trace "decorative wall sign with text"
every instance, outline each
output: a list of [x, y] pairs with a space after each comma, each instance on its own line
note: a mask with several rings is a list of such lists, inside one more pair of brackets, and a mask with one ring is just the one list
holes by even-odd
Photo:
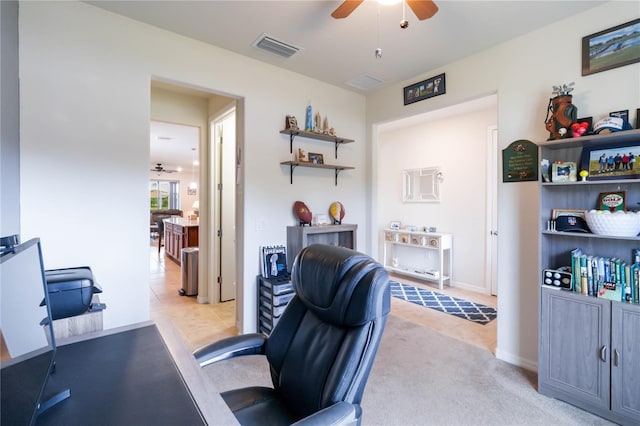
[[517, 140], [512, 143], [502, 151], [503, 157], [503, 182], [511, 182], [534, 181], [538, 181], [538, 146], [533, 142], [526, 140]]
[[403, 88], [404, 101], [404, 105], [406, 105], [446, 93], [445, 75], [444, 73]]

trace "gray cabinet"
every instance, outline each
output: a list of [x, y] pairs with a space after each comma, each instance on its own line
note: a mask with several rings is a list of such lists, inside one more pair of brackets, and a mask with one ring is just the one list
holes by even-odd
[[[540, 393], [562, 400], [623, 425], [640, 424], [640, 305], [613, 301], [543, 286], [539, 283], [540, 287], [538, 388]], [[576, 210], [598, 209], [597, 202], [600, 192], [626, 191], [628, 209], [636, 208], [640, 202], [640, 178], [629, 179], [591, 180], [584, 182], [540, 182], [539, 219], [539, 270], [570, 265], [570, 251], [578, 247], [588, 254], [631, 261], [632, 250], [640, 247], [640, 237], [616, 237], [586, 233], [559, 232], [547, 228], [553, 209]], [[540, 159], [547, 159], [551, 163], [556, 161], [575, 162], [579, 170], [583, 148], [604, 147], [608, 148], [640, 145], [640, 130], [621, 132], [540, 143]]]
[[543, 287], [541, 293], [538, 389], [541, 394], [562, 400], [623, 425], [640, 424], [640, 305], [616, 302]]
[[613, 412], [630, 419], [635, 419], [636, 424], [640, 424], [640, 306], [620, 303], [612, 303], [612, 330], [611, 345], [612, 351], [611, 356], [611, 407]]
[[346, 247], [356, 250], [357, 224], [342, 224], [340, 225], [310, 226], [287, 226], [287, 267], [290, 272], [294, 260], [297, 255], [303, 248], [312, 244], [323, 244]]
[[596, 407], [601, 410], [608, 410], [610, 401], [610, 369], [607, 363], [603, 362], [600, 358], [602, 348], [608, 347], [610, 336], [610, 301], [553, 289], [542, 288], [540, 314], [538, 388], [539, 392], [582, 407]]

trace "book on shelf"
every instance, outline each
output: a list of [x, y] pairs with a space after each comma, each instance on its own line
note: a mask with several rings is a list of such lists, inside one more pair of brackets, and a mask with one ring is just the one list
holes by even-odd
[[620, 258], [609, 258], [584, 253], [579, 247], [570, 252], [572, 273], [572, 292], [616, 301], [640, 304], [640, 249], [634, 249], [632, 253], [631, 264]]
[[288, 277], [289, 273], [287, 269], [286, 250], [286, 246], [282, 245], [273, 245], [269, 246], [260, 246], [260, 263], [261, 273], [264, 278], [271, 279]]

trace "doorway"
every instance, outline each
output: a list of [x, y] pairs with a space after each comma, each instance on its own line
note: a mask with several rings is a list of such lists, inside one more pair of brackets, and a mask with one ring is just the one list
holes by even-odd
[[235, 177], [236, 167], [235, 155], [236, 149], [236, 111], [234, 107], [211, 121], [210, 132], [212, 136], [210, 165], [213, 164], [212, 183], [211, 188], [215, 188], [214, 206], [218, 207], [211, 210], [211, 221], [214, 225], [215, 234], [214, 245], [211, 250], [214, 259], [213, 264], [218, 265], [216, 279], [213, 280], [215, 288], [212, 292], [217, 294], [218, 300], [222, 302], [236, 299], [236, 255], [235, 221], [236, 211]]
[[[222, 168], [213, 163], [223, 161], [222, 157], [214, 155], [216, 148], [213, 144], [215, 127], [212, 128], [212, 117], [220, 117], [234, 109], [238, 101], [234, 98], [213, 93], [208, 91], [157, 80], [152, 80], [151, 85], [151, 119], [194, 126], [200, 128], [197, 155], [198, 164], [195, 174], [199, 228], [198, 247], [198, 291], [197, 302], [203, 304], [221, 302], [218, 280], [220, 268], [219, 249], [213, 250], [220, 239], [230, 239], [234, 245], [236, 241], [235, 202], [236, 186], [232, 184], [227, 186], [224, 194], [229, 194], [222, 205], [222, 200], [217, 197], [217, 182], [215, 176]], [[213, 212], [222, 212], [225, 217], [231, 218], [229, 231], [219, 237]], [[228, 280], [235, 287], [237, 268], [233, 263], [225, 266], [225, 273], [232, 277]], [[235, 132], [235, 120], [230, 120], [223, 126], [225, 133], [231, 135]], [[193, 200], [185, 209], [185, 215], [194, 214]], [[233, 294], [227, 301], [235, 298]], [[226, 210], [232, 211], [227, 215]]]

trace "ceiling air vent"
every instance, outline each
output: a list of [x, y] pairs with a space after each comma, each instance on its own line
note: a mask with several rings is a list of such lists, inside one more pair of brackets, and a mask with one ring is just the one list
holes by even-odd
[[271, 36], [266, 34], [262, 34], [252, 45], [264, 50], [278, 55], [284, 57], [288, 58], [295, 54], [301, 50], [301, 48], [285, 42], [278, 40]]
[[367, 74], [362, 74], [346, 82], [347, 85], [354, 87], [358, 89], [365, 90], [370, 89], [383, 83], [383, 81], [377, 78]]

